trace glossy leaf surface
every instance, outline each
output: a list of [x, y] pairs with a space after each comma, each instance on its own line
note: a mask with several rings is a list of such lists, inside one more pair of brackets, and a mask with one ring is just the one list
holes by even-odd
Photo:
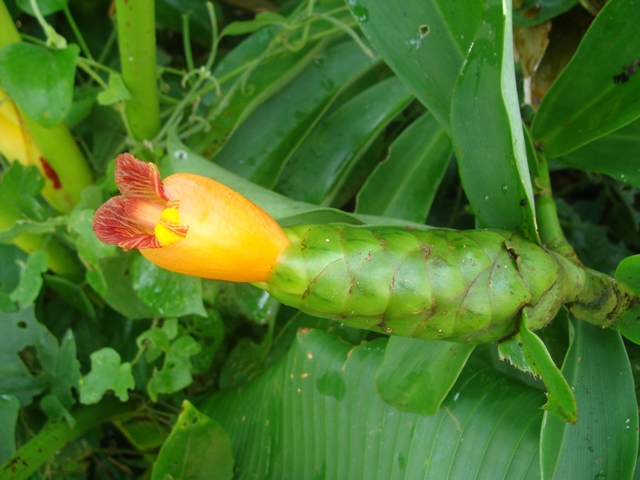
[[483, 1], [475, 0], [462, 3], [445, 0], [386, 2], [375, 0], [348, 0], [348, 4], [354, 17], [377, 51], [408, 88], [429, 110], [446, 130], [450, 130], [450, 106], [453, 87], [476, 30], [481, 21]]
[[536, 143], [548, 156], [561, 156], [634, 121], [640, 116], [640, 77], [637, 73], [640, 56], [640, 39], [636, 33], [636, 27], [640, 21], [640, 11], [635, 3], [624, 0], [610, 0], [593, 22], [572, 59], [545, 96], [535, 117], [532, 127], [532, 134]]
[[378, 393], [383, 400], [399, 410], [426, 415], [432, 415], [438, 412], [442, 403], [455, 383], [475, 346], [466, 344], [438, 341], [423, 341], [409, 338], [391, 337], [387, 343], [384, 357], [376, 376], [376, 384]]
[[519, 232], [524, 236], [535, 241], [537, 237], [533, 206], [533, 196], [520, 117], [514, 73], [510, 8], [503, 9], [503, 1], [489, 1], [485, 10], [482, 24], [476, 33], [473, 43], [455, 86], [452, 103], [452, 125], [454, 149], [459, 164], [461, 179], [479, 226], [505, 229]]
[[352, 99], [320, 122], [286, 165], [275, 187], [278, 192], [298, 200], [328, 206], [362, 154], [384, 127], [390, 122], [409, 104], [413, 97], [397, 78], [393, 77], [373, 86]]
[[200, 409], [220, 423], [230, 433], [239, 478], [304, 478], [309, 476], [323, 478], [375, 479], [402, 478], [411, 479], [474, 478], [511, 479], [538, 478], [538, 434], [542, 414], [537, 406], [543, 399], [542, 393], [502, 377], [480, 363], [475, 363], [464, 370], [460, 379], [443, 404], [447, 408], [430, 417], [401, 412], [386, 404], [377, 396], [372, 378], [382, 359], [385, 341], [381, 340], [352, 347], [329, 334], [311, 330], [302, 330], [288, 355], [272, 367], [264, 376], [241, 388], [214, 396]]
[[413, 122], [394, 142], [390, 147], [388, 156], [369, 177], [366, 183], [360, 190], [357, 197], [357, 212], [405, 219], [417, 222], [425, 222], [445, 170], [450, 160], [452, 149], [448, 135], [432, 115], [425, 113], [421, 118]]
[[173, 478], [185, 480], [229, 479], [233, 478], [233, 467], [234, 463], [229, 436], [218, 423], [196, 409], [189, 401], [185, 401], [182, 406], [182, 410], [171, 433], [161, 449], [153, 469], [152, 480], [163, 480], [169, 478]]
[[615, 331], [599, 329], [584, 322], [574, 321], [575, 336], [568, 352], [562, 371], [575, 393], [579, 408], [577, 424], [573, 426], [563, 423], [547, 413], [543, 424], [541, 446], [542, 478], [632, 478], [638, 446], [637, 430], [638, 426], [637, 404], [629, 361], [619, 334]]

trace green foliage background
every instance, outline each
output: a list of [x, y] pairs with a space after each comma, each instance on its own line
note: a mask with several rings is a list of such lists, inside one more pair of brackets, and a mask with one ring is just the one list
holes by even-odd
[[[391, 224], [451, 228], [502, 227], [553, 248], [567, 248], [559, 225], [585, 265], [616, 276], [640, 292], [637, 194], [640, 183], [640, 35], [640, 9], [627, 0], [612, 0], [599, 12], [587, 1], [496, 1], [405, 0], [229, 1], [207, 4], [198, 0], [115, 1], [116, 17], [108, 1], [10, 0], [0, 3], [0, 85], [18, 105], [45, 156], [64, 160], [52, 164], [71, 203], [66, 211], [39, 195], [46, 181], [35, 167], [3, 159], [0, 185], [0, 433], [0, 478], [188, 479], [233, 478], [492, 478], [633, 478], [638, 450], [636, 379], [640, 366], [639, 348], [612, 329], [603, 330], [575, 319], [566, 310], [538, 334], [575, 395], [579, 420], [572, 426], [540, 408], [558, 391], [502, 361], [496, 344], [479, 347], [376, 335], [312, 317], [283, 306], [254, 286], [196, 279], [161, 270], [133, 251], [126, 253], [97, 241], [90, 227], [94, 210], [114, 193], [113, 158], [125, 149], [160, 166], [162, 173], [189, 172], [211, 177], [243, 193], [286, 226], [303, 223]], [[529, 47], [550, 42], [534, 73], [525, 66], [537, 57], [522, 45], [524, 36]], [[64, 123], [81, 150], [66, 150]]]

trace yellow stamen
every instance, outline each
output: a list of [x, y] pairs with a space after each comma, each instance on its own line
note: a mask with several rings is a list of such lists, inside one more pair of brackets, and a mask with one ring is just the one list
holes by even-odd
[[184, 225], [180, 225], [180, 222], [178, 206], [179, 202], [175, 201], [174, 202], [170, 201], [162, 212], [160, 222], [154, 227], [154, 235], [163, 247], [179, 241], [185, 237], [188, 227]]

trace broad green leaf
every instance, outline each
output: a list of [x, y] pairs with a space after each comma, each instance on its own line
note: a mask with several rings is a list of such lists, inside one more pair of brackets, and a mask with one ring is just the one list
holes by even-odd
[[538, 408], [544, 397], [542, 393], [500, 375], [480, 361], [470, 362], [444, 403], [444, 408], [434, 416], [423, 416], [399, 411], [383, 402], [376, 393], [374, 377], [383, 357], [386, 340], [380, 339], [354, 347], [327, 333], [306, 329], [300, 332], [288, 355], [276, 363], [260, 378], [235, 390], [212, 396], [201, 408], [204, 413], [219, 421], [230, 435], [237, 466], [237, 478], [320, 478], [377, 479], [406, 478], [441, 479], [448, 478], [539, 479], [538, 444], [542, 413]]
[[371, 87], [341, 106], [329, 116], [322, 119], [285, 166], [274, 189], [287, 196], [303, 201], [327, 206], [331, 204], [341, 186], [363, 153], [383, 128], [390, 122], [409, 104], [413, 97], [397, 78], [392, 77]]
[[227, 282], [220, 282], [219, 288], [215, 303], [215, 309], [226, 318], [241, 318], [252, 321], [258, 324], [263, 325], [273, 323], [277, 314], [279, 303], [266, 292], [250, 284]]
[[376, 379], [377, 391], [382, 399], [399, 410], [426, 415], [432, 415], [438, 412], [443, 401], [453, 386], [473, 350], [475, 345], [438, 341], [425, 341], [402, 337], [390, 337], [387, 343], [383, 360], [377, 372]]
[[202, 283], [201, 279], [175, 273], [158, 267], [140, 256], [135, 256], [131, 264], [131, 286], [141, 300], [158, 316], [179, 316], [191, 314], [206, 315], [202, 301]]
[[633, 378], [629, 361], [619, 333], [612, 330], [604, 330], [580, 321], [574, 321], [575, 335], [568, 352], [562, 370], [576, 396], [579, 412], [577, 424], [572, 426], [562, 422], [547, 413], [543, 422], [541, 446], [542, 479], [581, 478], [632, 478], [638, 447], [638, 417]]
[[519, 232], [529, 239], [538, 240], [534, 216], [533, 194], [529, 173], [515, 80], [510, 6], [498, 0], [491, 0], [487, 4], [481, 25], [475, 35], [454, 90], [451, 111], [454, 149], [458, 162], [462, 183], [479, 225], [483, 227], [500, 228]]
[[20, 406], [20, 402], [16, 396], [8, 394], [0, 394], [0, 436], [3, 440], [0, 443], [0, 464], [8, 459], [14, 452], [16, 448], [15, 439], [15, 428], [17, 423]]
[[74, 78], [77, 60], [80, 50], [77, 45], [70, 45], [64, 49], [51, 50], [37, 45], [19, 42], [8, 45], [0, 50], [0, 83], [14, 101], [23, 109], [26, 114], [39, 124], [45, 127], [53, 127], [62, 121], [71, 108], [73, 97]]
[[478, 0], [455, 2], [448, 0], [416, 0], [406, 1], [348, 0], [347, 3], [359, 25], [380, 55], [407, 87], [429, 110], [446, 130], [450, 132], [450, 109], [453, 87], [466, 54], [472, 42], [474, 34], [480, 23], [484, 1]]
[[[37, 0], [36, 2], [40, 11], [43, 16], [46, 16], [62, 10], [66, 8], [69, 0]], [[31, 0], [17, 0], [16, 2], [18, 6], [22, 11], [27, 13], [31, 15], [35, 15], [33, 9], [31, 5]]]
[[121, 75], [117, 73], [112, 72], [109, 74], [108, 89], [101, 92], [97, 95], [97, 100], [100, 105], [111, 105], [123, 101], [129, 100], [131, 97], [125, 85]]
[[65, 407], [70, 407], [73, 403], [71, 388], [77, 388], [80, 371], [80, 366], [76, 358], [74, 337], [70, 332], [66, 334], [61, 345], [46, 327], [37, 321], [32, 306], [21, 311], [0, 314], [0, 323], [3, 333], [0, 337], [0, 392], [15, 395], [23, 406], [28, 406], [35, 396], [50, 390], [62, 403]]
[[425, 221], [436, 193], [452, 154], [451, 142], [445, 131], [431, 114], [425, 113], [402, 132], [389, 148], [389, 155], [374, 171], [359, 192], [357, 198], [357, 213], [373, 214], [398, 218], [419, 222]]
[[48, 268], [47, 256], [44, 251], [38, 251], [30, 254], [25, 263], [20, 264], [21, 272], [21, 276], [19, 284], [10, 295], [11, 300], [19, 303], [24, 308], [33, 303], [40, 292], [43, 282], [42, 275]]
[[171, 272], [156, 266], [138, 254], [121, 254], [117, 256], [104, 259], [101, 264], [102, 270], [108, 286], [104, 298], [113, 308], [130, 318], [150, 318], [160, 316], [178, 316], [191, 314], [206, 315], [202, 301], [202, 283], [201, 279]]
[[569, 166], [585, 171], [606, 174], [621, 182], [640, 187], [640, 169], [638, 165], [637, 153], [640, 149], [640, 120], [636, 120], [630, 124], [589, 143], [556, 159]]
[[513, 3], [519, 5], [514, 9], [513, 16], [513, 23], [517, 26], [531, 26], [540, 24], [553, 18], [569, 10], [579, 3], [579, 0], [526, 0]]
[[83, 377], [80, 384], [80, 403], [87, 405], [94, 404], [100, 401], [107, 391], [113, 390], [120, 400], [124, 402], [129, 399], [128, 390], [132, 390], [135, 386], [135, 382], [131, 370], [131, 365], [129, 362], [121, 363], [121, 357], [117, 351], [109, 347], [105, 347], [91, 354], [91, 369], [90, 373]]
[[215, 157], [215, 162], [235, 173], [265, 187], [273, 186], [284, 164], [335, 99], [342, 91], [374, 66], [379, 65], [379, 60], [368, 58], [357, 44], [351, 41], [344, 41], [331, 45], [318, 54], [317, 58], [306, 67], [295, 79], [257, 109], [239, 128]]
[[640, 75], [635, 74], [639, 67], [640, 38], [636, 33], [636, 25], [640, 23], [640, 11], [635, 3], [624, 0], [610, 0], [592, 23], [574, 56], [546, 94], [534, 119], [532, 127], [532, 135], [537, 145], [544, 150], [546, 155], [553, 157], [560, 156], [616, 130], [640, 117]]
[[219, 423], [197, 410], [190, 402], [185, 400], [182, 406], [182, 410], [171, 433], [162, 447], [153, 467], [152, 480], [178, 479], [189, 480], [230, 479], [234, 478], [234, 461], [229, 436], [222, 428]]
[[521, 324], [519, 333], [510, 339], [500, 343], [499, 348], [500, 358], [508, 360], [516, 367], [535, 376], [540, 376], [547, 389], [548, 401], [542, 408], [556, 416], [563, 422], [575, 423], [577, 416], [576, 400], [567, 382], [551, 357], [544, 343], [526, 327], [526, 316]]

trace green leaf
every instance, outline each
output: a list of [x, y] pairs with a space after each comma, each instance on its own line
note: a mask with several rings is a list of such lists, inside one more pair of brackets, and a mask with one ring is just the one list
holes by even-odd
[[131, 275], [132, 281], [131, 286], [141, 300], [158, 316], [179, 316], [191, 314], [206, 315], [202, 301], [202, 279], [174, 273], [156, 266], [141, 256], [135, 256], [131, 264]]
[[225, 337], [225, 325], [221, 317], [217, 311], [212, 309], [208, 309], [208, 315], [204, 317], [192, 315], [181, 319], [181, 325], [183, 328], [183, 332], [189, 335], [195, 339], [201, 347], [201, 351], [190, 358], [193, 374], [203, 374], [210, 370], [213, 363]]
[[373, 378], [382, 361], [386, 340], [380, 339], [354, 347], [327, 333], [307, 329], [301, 330], [289, 354], [276, 363], [260, 378], [235, 390], [212, 396], [202, 407], [202, 411], [220, 422], [231, 438], [239, 478], [348, 478], [377, 479], [404, 478], [477, 478], [506, 479], [539, 478], [538, 445], [542, 412], [537, 408], [544, 398], [543, 393], [500, 375], [480, 361], [469, 362], [438, 414], [429, 417], [399, 411], [383, 402], [377, 395]]
[[499, 350], [500, 358], [509, 360], [516, 367], [524, 371], [540, 377], [546, 386], [548, 393], [548, 402], [542, 407], [564, 422], [576, 423], [577, 415], [576, 400], [573, 393], [559, 369], [554, 363], [544, 343], [533, 333], [528, 330], [525, 319], [523, 318], [519, 333], [510, 339], [499, 344]]
[[199, 411], [188, 401], [184, 401], [181, 412], [171, 433], [162, 447], [153, 467], [152, 480], [178, 479], [189, 480], [230, 479], [234, 478], [234, 461], [229, 436], [218, 423]]
[[192, 366], [189, 357], [198, 354], [201, 350], [201, 346], [190, 335], [182, 335], [172, 342], [164, 362], [162, 370], [156, 371], [147, 386], [147, 390], [151, 399], [155, 402], [158, 398], [158, 395], [164, 393], [173, 393], [181, 390], [191, 384], [193, 380], [191, 373]]
[[113, 308], [130, 318], [149, 318], [159, 316], [179, 316], [193, 314], [206, 315], [202, 301], [202, 283], [201, 279], [171, 272], [156, 266], [138, 254], [120, 254], [117, 256], [103, 260], [101, 264], [105, 279], [107, 283], [107, 290], [104, 298]]
[[272, 187], [285, 163], [339, 94], [355, 81], [379, 63], [379, 59], [370, 59], [354, 41], [344, 41], [331, 45], [318, 54], [317, 58], [312, 62], [290, 83], [259, 107], [252, 115], [247, 118], [215, 157], [216, 163], [243, 177], [266, 187]]
[[65, 302], [84, 314], [92, 321], [97, 321], [97, 316], [95, 307], [89, 298], [85, 290], [87, 288], [83, 285], [79, 285], [59, 276], [55, 275], [45, 274], [44, 278], [47, 286], [54, 290]]
[[50, 420], [65, 420], [72, 429], [75, 425], [75, 420], [68, 410], [56, 396], [52, 394], [47, 394], [40, 402], [40, 408]]
[[29, 220], [17, 220], [8, 230], [0, 231], [0, 243], [12, 243], [15, 238], [24, 233], [41, 234], [46, 234], [55, 231], [56, 226], [63, 224], [65, 220], [61, 217], [55, 217], [42, 222], [36, 222]]
[[77, 358], [75, 337], [72, 330], [67, 330], [62, 340], [55, 364], [55, 375], [52, 382], [51, 391], [55, 398], [64, 408], [69, 409], [76, 403], [72, 393], [72, 389], [79, 389], [81, 375], [80, 364]]
[[445, 131], [430, 113], [425, 113], [402, 132], [389, 148], [389, 156], [378, 166], [357, 195], [357, 213], [373, 214], [410, 220], [417, 222], [425, 222], [432, 203], [452, 154], [451, 142]]
[[123, 101], [130, 100], [131, 96], [126, 87], [121, 75], [110, 71], [108, 85], [108, 89], [100, 92], [97, 97], [98, 103], [101, 105], [111, 105]]
[[19, 42], [8, 45], [0, 50], [0, 72], [1, 84], [10, 96], [25, 112], [31, 118], [44, 127], [53, 127], [60, 123], [71, 109], [73, 98], [73, 91], [76, 62], [80, 50], [77, 45], [70, 45], [64, 49], [51, 50], [37, 45]]
[[42, 275], [48, 268], [47, 257], [45, 251], [37, 251], [30, 255], [25, 263], [20, 264], [21, 272], [20, 282], [16, 288], [10, 295], [11, 300], [19, 303], [24, 308], [33, 303], [40, 292], [43, 282]]
[[598, 328], [581, 321], [574, 321], [575, 335], [568, 352], [562, 370], [576, 396], [579, 409], [578, 421], [575, 426], [570, 426], [547, 414], [543, 423], [541, 445], [542, 479], [579, 478], [632, 478], [638, 447], [638, 418], [633, 376], [623, 342], [617, 332]]
[[626, 0], [610, 0], [592, 23], [574, 56], [546, 94], [534, 119], [532, 127], [532, 135], [536, 143], [551, 157], [561, 156], [634, 121], [640, 116], [640, 75], [636, 74], [640, 57], [640, 39], [636, 33], [636, 25], [640, 23], [640, 11], [635, 4]]
[[117, 247], [113, 245], [107, 245], [99, 241], [93, 232], [92, 223], [94, 214], [94, 210], [84, 209], [79, 209], [72, 212], [69, 216], [67, 223], [68, 229], [75, 234], [74, 243], [78, 251], [78, 254], [88, 268], [87, 273], [87, 280], [92, 288], [101, 295], [105, 295], [107, 288], [107, 282], [102, 271], [100, 264], [100, 259], [107, 257], [114, 256], [117, 251]]
[[221, 282], [215, 304], [215, 308], [226, 318], [246, 319], [262, 325], [273, 323], [278, 311], [279, 303], [263, 290], [249, 284], [226, 282]]
[[330, 205], [344, 181], [366, 149], [385, 126], [390, 122], [409, 104], [413, 97], [397, 78], [392, 77], [369, 88], [343, 105], [327, 117], [322, 119], [285, 166], [274, 189], [287, 196], [306, 202], [325, 205]]
[[0, 436], [3, 440], [0, 444], [0, 463], [2, 463], [10, 457], [14, 453], [16, 448], [15, 437], [15, 428], [17, 423], [20, 406], [20, 402], [16, 396], [8, 394], [0, 394]]
[[450, 130], [450, 109], [453, 87], [466, 54], [472, 42], [473, 36], [480, 23], [484, 1], [475, 0], [462, 3], [443, 0], [382, 2], [378, 0], [348, 0], [348, 4], [356, 20], [379, 54], [409, 89], [429, 110], [446, 130]]
[[529, 239], [538, 240], [533, 207], [533, 194], [529, 173], [515, 80], [510, 7], [498, 0], [491, 0], [486, 7], [482, 24], [477, 31], [454, 90], [451, 115], [454, 149], [458, 161], [462, 183], [479, 225], [483, 227], [500, 228], [519, 232]]
[[525, 0], [518, 2], [513, 2], [518, 4], [517, 8], [514, 8], [513, 17], [513, 23], [517, 26], [531, 26], [540, 24], [560, 15], [578, 4], [580, 0]]
[[[37, 0], [36, 2], [40, 11], [43, 16], [47, 16], [54, 13], [58, 11], [64, 10], [67, 6], [69, 0]], [[16, 2], [18, 7], [23, 11], [31, 15], [35, 15], [33, 9], [31, 5], [31, 0], [17, 0]]]
[[606, 174], [621, 182], [640, 187], [640, 169], [638, 168], [637, 153], [640, 149], [640, 120], [636, 120], [630, 124], [591, 142], [556, 159], [566, 165], [585, 171]]
[[91, 354], [91, 369], [90, 373], [83, 377], [80, 384], [80, 403], [87, 405], [94, 404], [99, 402], [108, 390], [114, 390], [119, 399], [124, 402], [129, 399], [128, 390], [135, 388], [135, 382], [131, 370], [131, 365], [129, 362], [121, 363], [121, 357], [117, 351], [109, 347], [105, 347]]
[[401, 337], [390, 337], [385, 350], [385, 354], [376, 376], [377, 391], [382, 399], [399, 410], [426, 415], [437, 414], [441, 404], [453, 386], [476, 345], [437, 341], [425, 341]]
[[35, 396], [50, 389], [67, 407], [72, 404], [70, 388], [78, 386], [76, 380], [79, 376], [79, 365], [75, 357], [75, 344], [70, 332], [60, 347], [56, 339], [47, 328], [36, 320], [32, 305], [23, 310], [13, 313], [0, 313], [0, 323], [3, 333], [0, 337], [0, 391], [17, 396], [23, 406], [29, 405]]
[[42, 204], [37, 199], [44, 184], [44, 180], [35, 166], [24, 166], [17, 162], [13, 162], [9, 168], [4, 172], [0, 178], [0, 201], [15, 206], [26, 218], [36, 221], [44, 221], [47, 215]]
[[138, 417], [125, 422], [118, 422], [118, 429], [126, 436], [128, 441], [138, 450], [144, 452], [155, 450], [162, 446], [168, 436], [168, 432], [158, 420], [150, 420]]
[[[636, 295], [640, 295], [640, 255], [634, 255], [624, 259], [618, 266], [615, 272], [615, 278], [624, 284]], [[611, 327], [616, 329], [627, 338], [637, 344], [640, 344], [640, 305], [632, 305]]]

